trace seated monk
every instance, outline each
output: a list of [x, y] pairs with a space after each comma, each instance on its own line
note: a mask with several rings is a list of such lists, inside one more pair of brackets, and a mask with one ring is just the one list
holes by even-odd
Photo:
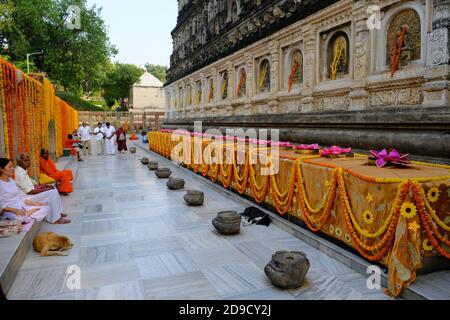
[[40, 171], [46, 174], [50, 177], [57, 181], [59, 185], [58, 189], [61, 195], [66, 196], [73, 191], [72, 183], [73, 179], [73, 175], [71, 170], [58, 171], [55, 164], [49, 155], [49, 151], [45, 149], [41, 149], [40, 166]]

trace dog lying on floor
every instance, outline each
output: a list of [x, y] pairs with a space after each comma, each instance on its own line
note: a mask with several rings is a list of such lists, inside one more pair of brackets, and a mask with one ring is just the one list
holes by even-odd
[[66, 237], [58, 235], [52, 232], [48, 232], [37, 235], [33, 242], [33, 248], [43, 256], [66, 256], [70, 255], [64, 250], [70, 250], [73, 246], [73, 245], [70, 239]]
[[265, 213], [259, 209], [255, 207], [250, 207], [245, 209], [244, 213], [241, 213], [241, 216], [246, 217], [248, 222], [247, 226], [252, 224], [268, 226], [270, 225], [271, 221], [270, 216]]

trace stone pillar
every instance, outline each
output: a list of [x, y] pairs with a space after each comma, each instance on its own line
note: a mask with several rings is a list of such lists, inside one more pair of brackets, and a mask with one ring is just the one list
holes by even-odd
[[303, 30], [304, 38], [304, 55], [303, 59], [304, 63], [303, 69], [304, 89], [301, 93], [302, 95], [301, 101], [302, 107], [302, 112], [310, 112], [314, 110], [314, 105], [313, 90], [315, 79], [314, 75], [315, 73], [316, 42], [317, 31], [315, 28], [311, 28], [311, 25], [306, 25]]
[[227, 98], [225, 99], [226, 107], [226, 112], [227, 116], [232, 116], [233, 114], [233, 108], [231, 104], [231, 102], [233, 98], [233, 89], [235, 85], [234, 80], [235, 79], [233, 63], [230, 60], [227, 64], [227, 73], [228, 77], [227, 88]]
[[271, 61], [270, 80], [270, 99], [268, 103], [270, 112], [273, 113], [278, 113], [278, 106], [279, 104], [277, 98], [277, 93], [279, 89], [279, 75], [280, 67], [279, 46], [278, 41], [273, 41], [275, 42], [271, 45], [270, 52]]
[[433, 0], [432, 25], [432, 31], [428, 33], [427, 54], [427, 66], [425, 72], [424, 96], [424, 105], [428, 107], [441, 107], [450, 105], [450, 96], [449, 92], [450, 84], [449, 74], [450, 70], [449, 66], [450, 60], [450, 0]]
[[350, 46], [353, 53], [353, 75], [351, 87], [352, 90], [349, 95], [351, 102], [349, 110], [359, 110], [366, 109], [368, 105], [368, 101], [369, 93], [365, 90], [366, 86], [366, 81], [368, 74], [368, 70], [370, 55], [368, 48], [369, 44], [369, 32], [367, 24], [368, 15], [365, 13], [367, 7], [366, 0], [361, 0], [354, 3], [352, 8], [353, 16], [353, 38]]
[[254, 61], [252, 55], [248, 54], [247, 53], [244, 57], [246, 70], [246, 94], [245, 101], [246, 101], [243, 108], [243, 114], [246, 115], [250, 115], [252, 114], [252, 110], [251, 97], [252, 97], [254, 93], [253, 92], [254, 81], [253, 77], [254, 71]]

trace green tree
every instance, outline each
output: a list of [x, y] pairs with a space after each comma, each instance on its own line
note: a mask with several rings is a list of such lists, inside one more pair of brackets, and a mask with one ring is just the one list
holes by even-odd
[[[0, 24], [1, 31], [0, 36], [0, 53], [10, 56], [13, 62], [26, 60], [26, 53], [45, 51], [42, 55], [32, 57], [37, 69], [47, 74], [52, 81], [67, 90], [75, 92], [98, 90], [102, 84], [104, 75], [102, 71], [105, 65], [109, 62], [109, 58], [117, 53], [115, 47], [110, 44], [105, 25], [100, 15], [101, 11], [95, 7], [87, 8], [87, 0], [6, 0], [8, 5], [0, 8], [13, 16], [13, 23]], [[77, 5], [80, 9], [81, 29], [68, 28], [67, 23], [71, 16], [68, 9], [70, 5]]]
[[165, 83], [166, 81], [166, 73], [168, 69], [168, 67], [160, 65], [155, 65], [148, 63], [145, 65], [146, 70], [157, 78], [162, 82]]
[[111, 107], [115, 102], [120, 100], [121, 104], [121, 107], [124, 107], [124, 99], [129, 97], [130, 88], [140, 77], [145, 71], [134, 65], [130, 64], [115, 63], [111, 69], [106, 73], [106, 77], [103, 84], [104, 92], [104, 97], [107, 105]]

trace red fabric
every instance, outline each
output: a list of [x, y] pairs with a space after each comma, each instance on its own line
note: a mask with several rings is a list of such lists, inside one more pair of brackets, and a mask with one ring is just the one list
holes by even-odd
[[81, 143], [79, 142], [81, 141], [75, 140], [71, 139], [73, 140], [67, 140], [65, 146], [66, 148], [71, 150], [70, 152], [71, 156], [76, 156], [77, 154], [77, 153], [74, 147], [73, 148], [73, 144], [77, 143]]
[[[118, 148], [119, 152], [123, 151], [127, 151], [126, 136], [126, 132], [123, 128], [119, 128], [116, 133], [117, 140], [118, 146]], [[125, 140], [121, 141], [120, 142], [119, 138], [123, 132], [124, 136], [125, 134]]]

